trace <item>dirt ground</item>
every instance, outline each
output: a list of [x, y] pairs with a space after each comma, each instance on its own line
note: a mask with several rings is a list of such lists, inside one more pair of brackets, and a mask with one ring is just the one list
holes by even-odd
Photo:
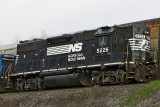
[[87, 87], [73, 88], [57, 89], [41, 91], [24, 92], [8, 93], [1, 93], [0, 96], [0, 107], [119, 107], [121, 103], [125, 101], [135, 90], [137, 88], [143, 84], [131, 84], [129, 85], [115, 85], [99, 87], [96, 88], [92, 87]]

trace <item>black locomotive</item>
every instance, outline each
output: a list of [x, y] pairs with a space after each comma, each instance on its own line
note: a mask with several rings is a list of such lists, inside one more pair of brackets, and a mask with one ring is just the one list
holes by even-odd
[[[155, 60], [155, 57], [151, 55], [150, 46], [150, 29], [147, 25], [133, 24], [134, 25], [121, 26], [117, 26], [109, 27], [107, 26], [92, 30], [88, 30], [71, 34], [64, 34], [60, 36], [48, 38], [44, 40], [40, 39], [37, 39], [29, 41], [21, 41], [21, 43], [17, 45], [17, 54], [15, 60], [12, 65], [13, 65], [14, 70], [7, 75], [9, 79], [9, 88], [19, 90], [19, 91], [26, 90], [34, 90], [48, 88], [64, 87], [75, 86], [82, 86], [80, 85], [89, 86], [96, 84], [102, 85], [105, 84], [109, 84], [126, 83], [133, 80], [144, 82], [155, 79], [158, 65]], [[7, 79], [4, 83], [8, 83]], [[158, 57], [157, 59], [158, 63]]]

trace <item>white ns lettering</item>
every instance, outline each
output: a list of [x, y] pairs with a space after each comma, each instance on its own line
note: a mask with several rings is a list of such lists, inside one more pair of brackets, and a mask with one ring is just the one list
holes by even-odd
[[78, 52], [82, 50], [82, 47], [83, 43], [75, 43], [74, 45], [72, 44], [70, 45], [69, 50], [71, 52]]

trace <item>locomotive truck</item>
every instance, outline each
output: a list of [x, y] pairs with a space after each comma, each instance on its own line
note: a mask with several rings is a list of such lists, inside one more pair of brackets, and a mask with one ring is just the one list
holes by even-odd
[[[158, 68], [159, 66], [159, 59], [157, 50], [151, 51], [152, 46], [151, 41], [153, 41], [150, 36], [150, 27], [146, 25], [138, 24], [130, 24], [132, 25], [116, 26], [111, 26], [113, 27], [106, 26], [91, 30], [87, 30], [70, 34], [65, 34], [58, 36], [45, 39], [37, 39], [25, 41], [21, 41], [17, 46], [17, 55], [13, 57], [7, 57], [7, 59], [12, 59], [12, 61], [7, 60], [9, 64], [6, 71], [1, 66], [0, 76], [1, 74], [1, 80], [4, 84], [0, 84], [2, 89], [8, 89], [20, 91], [29, 90], [36, 90], [48, 88], [66, 87], [75, 86], [91, 86], [95, 84], [101, 85], [108, 84], [116, 84], [127, 83], [134, 80], [141, 82], [145, 82], [153, 80], [159, 76]], [[3, 69], [6, 72], [2, 73]]]

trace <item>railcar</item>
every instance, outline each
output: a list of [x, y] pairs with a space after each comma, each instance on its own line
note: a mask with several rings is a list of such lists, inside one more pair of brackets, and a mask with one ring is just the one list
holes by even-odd
[[15, 69], [13, 68], [15, 67], [14, 64], [15, 60], [15, 56], [14, 55], [4, 54], [6, 55], [0, 54], [0, 92], [5, 92], [5, 91], [10, 89], [11, 81], [10, 74], [14, 72]]
[[147, 25], [133, 24], [132, 25], [118, 26], [109, 27], [107, 26], [101, 27], [97, 29], [83, 31], [72, 34], [65, 34], [60, 36], [47, 38], [48, 39], [40, 39], [28, 41], [23, 41], [17, 45], [17, 53], [15, 61], [15, 69], [9, 76], [10, 80], [10, 88], [20, 91], [25, 90], [34, 90], [48, 88], [66, 87], [75, 86], [82, 86], [80, 85], [89, 86], [96, 84], [102, 85], [105, 84], [111, 84], [126, 83], [133, 80], [144, 82], [155, 79], [157, 70], [157, 65], [154, 60], [156, 59], [151, 55], [150, 46], [150, 29]]

